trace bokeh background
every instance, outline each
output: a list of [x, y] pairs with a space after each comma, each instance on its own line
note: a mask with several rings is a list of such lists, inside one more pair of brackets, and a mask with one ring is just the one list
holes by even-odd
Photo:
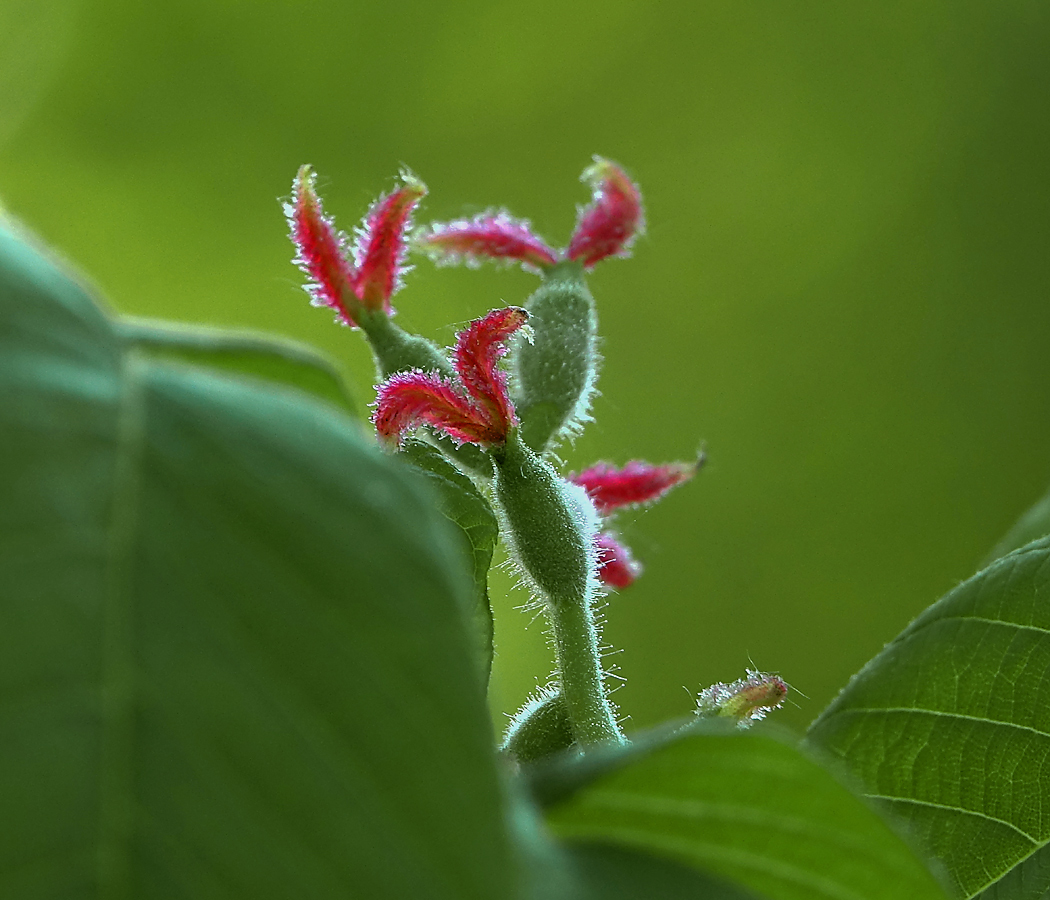
[[[0, 0], [0, 195], [4, 204], [91, 276], [118, 310], [135, 314], [271, 330], [317, 345], [343, 365], [363, 402], [371, 399], [369, 358], [361, 338], [306, 305], [278, 205], [300, 163], [315, 165], [328, 207], [348, 231], [403, 164], [431, 186], [423, 218], [448, 218], [499, 204], [530, 219], [552, 242], [565, 242], [586, 192], [576, 178], [595, 152], [625, 163], [645, 191], [650, 227], [631, 260], [604, 263], [594, 274], [606, 356], [595, 423], [565, 456], [569, 468], [607, 460], [689, 458], [705, 440], [710, 462], [695, 482], [650, 510], [621, 517], [622, 533], [648, 567], [645, 576], [606, 608], [606, 634], [625, 684], [615, 697], [633, 728], [687, 713], [700, 686], [741, 676], [748, 664], [779, 672], [803, 693], [781, 718], [800, 730], [860, 666], [927, 604], [974, 572], [986, 551], [1050, 483], [1050, 11], [1042, 0], [864, 0], [835, 4], [812, 0], [457, 3], [272, 0]], [[396, 299], [402, 325], [448, 343], [458, 325], [498, 304], [523, 302], [535, 280], [518, 271], [435, 269], [422, 260]], [[541, 622], [516, 609], [529, 599], [502, 573], [494, 581], [498, 652], [491, 699], [496, 718], [514, 710], [551, 668]]]

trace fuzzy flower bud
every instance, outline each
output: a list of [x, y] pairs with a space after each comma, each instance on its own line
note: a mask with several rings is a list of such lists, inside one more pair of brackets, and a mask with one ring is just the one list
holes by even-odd
[[402, 173], [403, 187], [378, 199], [369, 210], [358, 232], [358, 240], [355, 251], [356, 274], [354, 280], [355, 293], [368, 310], [390, 312], [390, 298], [402, 285], [402, 276], [407, 269], [404, 263], [407, 252], [405, 236], [411, 225], [411, 213], [428, 191], [424, 183], [409, 173]]
[[528, 221], [514, 218], [504, 211], [483, 213], [471, 219], [461, 219], [446, 223], [435, 223], [416, 238], [416, 243], [437, 265], [450, 265], [462, 263], [475, 268], [485, 259], [508, 262], [519, 262], [527, 271], [544, 272], [557, 262], [556, 253], [540, 238], [534, 234]]
[[788, 686], [779, 676], [748, 669], [747, 677], [728, 684], [717, 683], [703, 690], [698, 696], [696, 714], [701, 717], [726, 717], [735, 719], [742, 728], [765, 717], [768, 712], [781, 706], [788, 692]]
[[609, 256], [626, 256], [637, 234], [644, 233], [644, 218], [640, 190], [617, 164], [596, 156], [593, 165], [586, 169], [580, 178], [592, 188], [592, 202], [580, 211], [576, 228], [567, 251], [567, 258], [580, 262], [587, 269]]
[[347, 237], [336, 230], [331, 219], [324, 214], [321, 202], [315, 190], [315, 174], [308, 165], [300, 168], [293, 185], [292, 201], [283, 205], [290, 229], [290, 237], [297, 251], [294, 262], [310, 279], [305, 287], [313, 305], [333, 309], [337, 314], [337, 321], [350, 326], [356, 326], [354, 313], [360, 307], [354, 288], [354, 268], [348, 260], [346, 251]]

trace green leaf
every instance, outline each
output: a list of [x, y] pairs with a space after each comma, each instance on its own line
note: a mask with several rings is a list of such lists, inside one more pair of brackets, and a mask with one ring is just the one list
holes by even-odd
[[302, 393], [164, 360], [125, 339], [82, 288], [14, 234], [0, 229], [0, 790], [0, 896], [31, 900], [66, 898], [226, 900], [351, 897], [504, 900], [513, 877], [480, 678], [469, 657], [465, 617], [471, 600], [453, 531], [406, 468], [379, 453], [351, 419]]
[[121, 335], [150, 358], [180, 361], [286, 385], [302, 390], [330, 403], [358, 418], [359, 411], [342, 377], [323, 355], [309, 347], [286, 339], [244, 331], [193, 328], [150, 320], [122, 319], [117, 324]]
[[499, 533], [497, 518], [490, 504], [471, 479], [455, 466], [435, 446], [419, 441], [408, 441], [402, 452], [422, 473], [436, 493], [439, 509], [457, 528], [461, 553], [473, 579], [473, 602], [471, 612], [471, 626], [476, 652], [486, 679], [490, 673], [493, 653], [493, 616], [487, 590], [487, 579]]
[[984, 566], [1033, 541], [1050, 533], [1050, 491], [1025, 513], [996, 545], [984, 561]]
[[581, 900], [756, 900], [755, 895], [741, 888], [718, 880], [689, 866], [620, 847], [593, 843], [572, 843], [566, 848], [576, 879], [576, 899]]
[[528, 787], [522, 778], [514, 778], [508, 783], [510, 798], [508, 818], [522, 861], [521, 900], [687, 900], [757, 900], [754, 895], [737, 886], [726, 883], [686, 865], [620, 846], [587, 841], [557, 841], [543, 826], [539, 811], [527, 793]]
[[996, 562], [931, 606], [862, 670], [811, 727], [808, 740], [842, 759], [870, 794], [906, 822], [930, 853], [942, 860], [962, 895], [972, 897], [987, 889], [989, 898], [1039, 898], [1050, 889], [1050, 815], [1050, 780], [1045, 766], [1050, 752], [1050, 705], [1046, 702], [1047, 674], [1050, 670], [1050, 538], [1042, 538]]
[[553, 806], [547, 814], [554, 833], [565, 838], [606, 841], [673, 860], [738, 883], [772, 900], [900, 900], [945, 900], [946, 895], [918, 857], [877, 813], [799, 749], [770, 731], [748, 732], [699, 723], [669, 738], [665, 732], [623, 752], [580, 761], [582, 776], [574, 781], [571, 770], [555, 778], [545, 777], [538, 793]]

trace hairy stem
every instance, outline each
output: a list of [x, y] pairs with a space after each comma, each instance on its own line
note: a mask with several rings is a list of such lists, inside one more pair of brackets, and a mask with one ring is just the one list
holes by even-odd
[[624, 737], [616, 722], [611, 705], [605, 693], [596, 626], [589, 601], [580, 602], [578, 598], [552, 598], [547, 608], [554, 636], [561, 691], [575, 738], [582, 745], [606, 742], [624, 743]]

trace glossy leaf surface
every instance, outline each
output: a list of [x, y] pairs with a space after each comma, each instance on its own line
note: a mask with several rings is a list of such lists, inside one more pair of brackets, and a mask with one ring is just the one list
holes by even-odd
[[808, 740], [840, 758], [869, 792], [908, 824], [930, 853], [943, 862], [962, 895], [970, 898], [984, 891], [995, 900], [1037, 900], [1050, 890], [1050, 777], [1050, 708], [1045, 699], [1050, 668], [1050, 538], [1042, 538], [992, 564], [934, 604], [864, 668], [812, 726]]
[[574, 786], [571, 771], [539, 788], [551, 805], [548, 814], [554, 832], [564, 837], [602, 841], [672, 859], [739, 884], [771, 900], [898, 900], [945, 900], [945, 892], [911, 849], [876, 812], [805, 754], [775, 734], [695, 726], [684, 732], [626, 751], [619, 762], [612, 754], [607, 765], [594, 767]]
[[1045, 535], [1050, 534], [1050, 491], [1024, 513], [996, 545], [985, 560], [985, 565]]

